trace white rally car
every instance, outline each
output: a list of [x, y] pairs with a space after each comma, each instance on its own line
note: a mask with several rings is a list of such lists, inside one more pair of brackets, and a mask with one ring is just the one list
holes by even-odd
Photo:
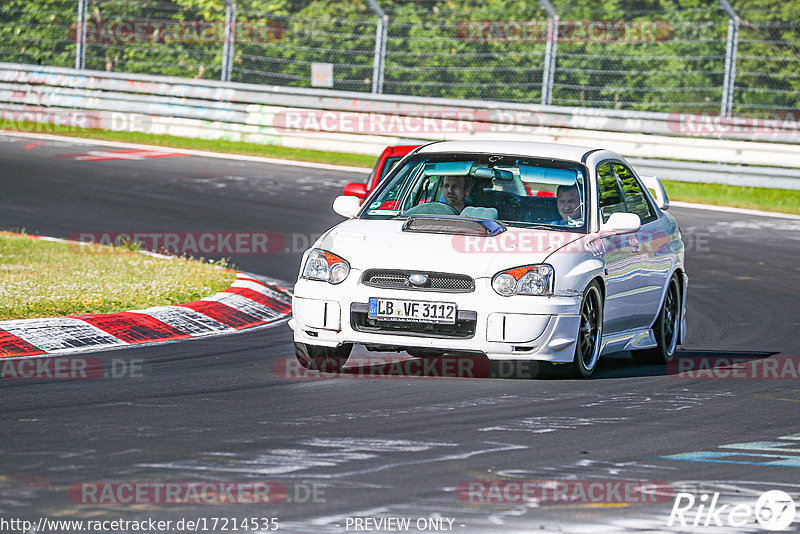
[[362, 205], [355, 196], [336, 197], [332, 209], [348, 219], [324, 233], [304, 255], [294, 293], [292, 327], [298, 361], [307, 368], [333, 372], [342, 368], [356, 342], [374, 351], [406, 351], [414, 357], [451, 353], [478, 353], [493, 359], [527, 359], [572, 365], [579, 376], [589, 377], [603, 354], [627, 350], [638, 360], [661, 363], [670, 361], [686, 333], [685, 305], [688, 281], [684, 266], [684, 246], [676, 220], [666, 212], [669, 200], [656, 177], [641, 179], [623, 157], [608, 150], [546, 143], [456, 141], [428, 144], [407, 155]]

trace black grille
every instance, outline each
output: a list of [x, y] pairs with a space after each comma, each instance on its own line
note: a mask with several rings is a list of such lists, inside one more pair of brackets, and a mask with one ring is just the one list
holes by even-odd
[[[457, 293], [474, 291], [475, 287], [473, 279], [467, 275], [435, 272], [379, 269], [371, 269], [364, 272], [362, 276], [362, 283], [367, 286], [392, 289], [399, 289], [450, 292]], [[412, 274], [421, 274], [428, 277], [427, 282], [421, 286], [412, 285], [409, 279]]]
[[505, 231], [506, 227], [502, 224], [496, 221], [490, 220], [485, 220], [467, 219], [455, 216], [454, 217], [440, 216], [436, 217], [422, 216], [414, 216], [409, 218], [401, 229], [406, 232], [413, 232], [443, 234], [451, 234], [470, 235], [490, 237], [497, 235]]
[[352, 303], [351, 308], [351, 326], [355, 331], [368, 333], [434, 337], [439, 338], [470, 338], [474, 337], [477, 321], [477, 312], [471, 311], [459, 310], [455, 324], [434, 324], [398, 321], [380, 321], [368, 318], [368, 304]]

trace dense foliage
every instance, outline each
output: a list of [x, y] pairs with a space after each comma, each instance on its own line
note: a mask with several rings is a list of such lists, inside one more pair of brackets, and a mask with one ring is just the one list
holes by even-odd
[[[552, 104], [660, 111], [718, 111], [722, 97], [729, 18], [715, 0], [554, 0], [560, 19], [552, 94]], [[541, 103], [549, 18], [536, 2], [524, 0], [379, 0], [389, 17], [383, 92], [392, 94]], [[334, 64], [334, 89], [368, 92], [372, 89], [377, 19], [365, 0], [237, 0], [237, 34], [232, 79], [237, 82], [310, 87], [312, 62]], [[225, 0], [89, 0], [86, 68], [210, 79], [220, 78], [224, 36]], [[795, 110], [800, 106], [800, 0], [740, 0], [733, 3], [740, 20], [733, 109], [740, 112]], [[66, 66], [75, 65], [77, 0], [5, 0], [0, 8], [1, 61]]]

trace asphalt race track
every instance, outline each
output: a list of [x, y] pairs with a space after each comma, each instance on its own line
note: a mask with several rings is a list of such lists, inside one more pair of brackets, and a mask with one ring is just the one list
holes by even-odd
[[[378, 518], [411, 519], [410, 531], [438, 526], [453, 532], [766, 532], [751, 516], [746, 526], [703, 527], [702, 513], [697, 527], [666, 526], [678, 491], [689, 492], [699, 500], [685, 517], [693, 522], [702, 496], [719, 493], [719, 503], [754, 505], [763, 491], [779, 489], [790, 493], [800, 509], [800, 377], [783, 368], [800, 362], [800, 220], [673, 208], [685, 235], [690, 286], [688, 305], [689, 337], [679, 356], [689, 362], [737, 357], [780, 362], [781, 378], [680, 377], [656, 366], [636, 366], [627, 353], [605, 360], [594, 379], [581, 381], [560, 377], [466, 378], [371, 377], [287, 379], [280, 370], [293, 359], [291, 332], [285, 324], [222, 337], [90, 354], [121, 374], [92, 380], [0, 380], [0, 517], [30, 519], [146, 519], [206, 521], [197, 531], [224, 532], [220, 519], [277, 518], [280, 532], [342, 532], [400, 523], [377, 523]], [[238, 268], [293, 283], [302, 251], [314, 238], [340, 219], [329, 207], [345, 183], [365, 177], [344, 172], [193, 156], [90, 161], [61, 156], [121, 149], [0, 136], [0, 228], [65, 238], [88, 232], [268, 232], [282, 235], [284, 250], [268, 254], [210, 254], [231, 257]], [[222, 503], [94, 502], [80, 490], [97, 482], [268, 483], [287, 492], [273, 504]], [[489, 503], [458, 488], [500, 488], [516, 481], [547, 481], [585, 488], [593, 481], [660, 484], [662, 491], [655, 501], [621, 496], [521, 503], [511, 493]], [[800, 512], [789, 530], [800, 526]]]

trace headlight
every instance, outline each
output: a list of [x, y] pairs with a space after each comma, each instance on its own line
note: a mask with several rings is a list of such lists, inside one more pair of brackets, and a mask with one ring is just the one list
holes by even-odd
[[552, 295], [554, 286], [554, 271], [551, 265], [539, 264], [514, 268], [499, 272], [492, 278], [492, 286], [495, 291], [502, 296], [523, 295]]
[[303, 271], [302, 277], [307, 279], [325, 281], [334, 284], [338, 284], [345, 280], [350, 271], [350, 267], [347, 261], [329, 252], [318, 249], [313, 249], [308, 256]]

